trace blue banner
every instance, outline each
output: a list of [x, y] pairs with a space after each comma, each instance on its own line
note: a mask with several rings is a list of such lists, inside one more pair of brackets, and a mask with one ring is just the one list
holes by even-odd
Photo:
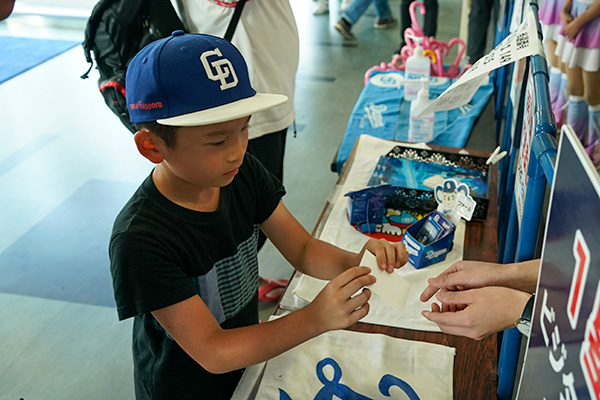
[[600, 392], [600, 278], [600, 234], [598, 213], [600, 209], [600, 179], [575, 135], [567, 130], [563, 130], [556, 167], [554, 187], [550, 202], [540, 276], [536, 296], [531, 335], [529, 339], [518, 397], [524, 399], [598, 399]]
[[[390, 71], [380, 72], [376, 71], [371, 74], [370, 79], [358, 98], [349, 120], [345, 134], [339, 147], [336, 162], [337, 171], [340, 173], [357, 139], [361, 134], [365, 134], [384, 139], [407, 142], [408, 136], [410, 102], [405, 100], [403, 86], [401, 80], [405, 78], [401, 71]], [[480, 114], [487, 103], [493, 91], [493, 84], [489, 82], [479, 88], [469, 103], [458, 108], [447, 111], [435, 113], [434, 139], [431, 144], [441, 145], [458, 148], [464, 147], [476, 119]], [[432, 77], [430, 85], [430, 98], [438, 97], [452, 82], [447, 78]]]

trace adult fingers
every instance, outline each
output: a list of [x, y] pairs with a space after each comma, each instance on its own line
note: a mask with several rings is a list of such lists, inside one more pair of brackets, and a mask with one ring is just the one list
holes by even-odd
[[[456, 272], [452, 272], [448, 273], [445, 272], [434, 278], [428, 278], [428, 285], [420, 295], [420, 300], [424, 302], [428, 301], [432, 296], [440, 290], [455, 290], [459, 285], [456, 284], [456, 282], [461, 281], [460, 275], [460, 271]], [[457, 279], [456, 275], [459, 275]]]
[[431, 286], [439, 288], [448, 288], [452, 290], [458, 287], [463, 286], [466, 282], [466, 277], [464, 272], [460, 270], [455, 272], [443, 273], [434, 278], [429, 278], [427, 283]]
[[435, 293], [439, 291], [439, 288], [434, 286], [428, 285], [425, 289], [421, 294], [419, 299], [423, 302], [427, 302]]
[[435, 296], [438, 301], [449, 306], [456, 305], [462, 306], [463, 305], [472, 303], [472, 298], [471, 291], [467, 290], [465, 291], [439, 291]]
[[423, 317], [437, 324], [443, 332], [450, 334], [472, 337], [472, 334], [462, 321], [462, 317], [461, 313], [457, 312], [433, 312], [425, 310], [422, 313]]

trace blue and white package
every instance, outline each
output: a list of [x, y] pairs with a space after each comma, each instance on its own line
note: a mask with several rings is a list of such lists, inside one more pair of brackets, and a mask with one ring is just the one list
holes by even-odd
[[[452, 249], [455, 230], [455, 225], [451, 222], [441, 213], [435, 210], [406, 229], [402, 241], [405, 245], [406, 249], [409, 254], [409, 258], [408, 262], [414, 267], [418, 269], [443, 261]], [[438, 236], [430, 242], [432, 233]], [[425, 243], [420, 242], [417, 238], [424, 239]]]

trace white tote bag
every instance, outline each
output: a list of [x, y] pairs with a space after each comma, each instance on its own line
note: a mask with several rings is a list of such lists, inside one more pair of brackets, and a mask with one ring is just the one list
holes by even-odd
[[450, 347], [422, 342], [391, 338], [385, 335], [361, 333], [346, 331], [333, 331], [319, 336], [267, 362], [265, 370], [256, 395], [256, 399], [267, 400], [334, 400], [422, 399], [451, 400], [453, 396], [453, 364], [455, 349]]

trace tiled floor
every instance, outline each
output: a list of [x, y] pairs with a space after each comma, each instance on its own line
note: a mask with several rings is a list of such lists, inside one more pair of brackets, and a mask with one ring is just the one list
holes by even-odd
[[[132, 399], [133, 395], [130, 345], [131, 321], [118, 322], [112, 301], [106, 247], [112, 221], [117, 211], [153, 166], [137, 153], [130, 134], [110, 112], [98, 93], [94, 76], [85, 81], [78, 78], [88, 67], [78, 46], [0, 85], [1, 132], [0, 145], [0, 262], [0, 400]], [[303, 0], [292, 0], [301, 36], [301, 57], [295, 98], [297, 138], [290, 133], [287, 144], [284, 179], [288, 193], [284, 199], [285, 204], [309, 231], [314, 226], [337, 177], [329, 168], [341, 139], [352, 108], [362, 88], [363, 74], [371, 66], [390, 59], [398, 44], [398, 29], [373, 30], [374, 11], [370, 9], [352, 29], [358, 40], [349, 46], [331, 26], [338, 18], [339, 1], [331, 0], [331, 14], [317, 17], [311, 13], [314, 3]], [[82, 40], [85, 21], [80, 18], [49, 18], [25, 14], [37, 10], [49, 14], [55, 0], [18, 0], [22, 7], [0, 25], [0, 34], [76, 40]], [[441, 0], [438, 38], [447, 40], [458, 34], [461, 3], [457, 0]], [[261, 274], [273, 278], [288, 278], [293, 270], [271, 245], [267, 245], [260, 253]], [[95, 1], [61, 2], [75, 17], [82, 10], [89, 10]], [[494, 146], [488, 137], [473, 137], [468, 146], [490, 150]], [[394, 13], [398, 16], [399, 0], [391, 0]], [[265, 304], [262, 316], [268, 316], [273, 305]]]

